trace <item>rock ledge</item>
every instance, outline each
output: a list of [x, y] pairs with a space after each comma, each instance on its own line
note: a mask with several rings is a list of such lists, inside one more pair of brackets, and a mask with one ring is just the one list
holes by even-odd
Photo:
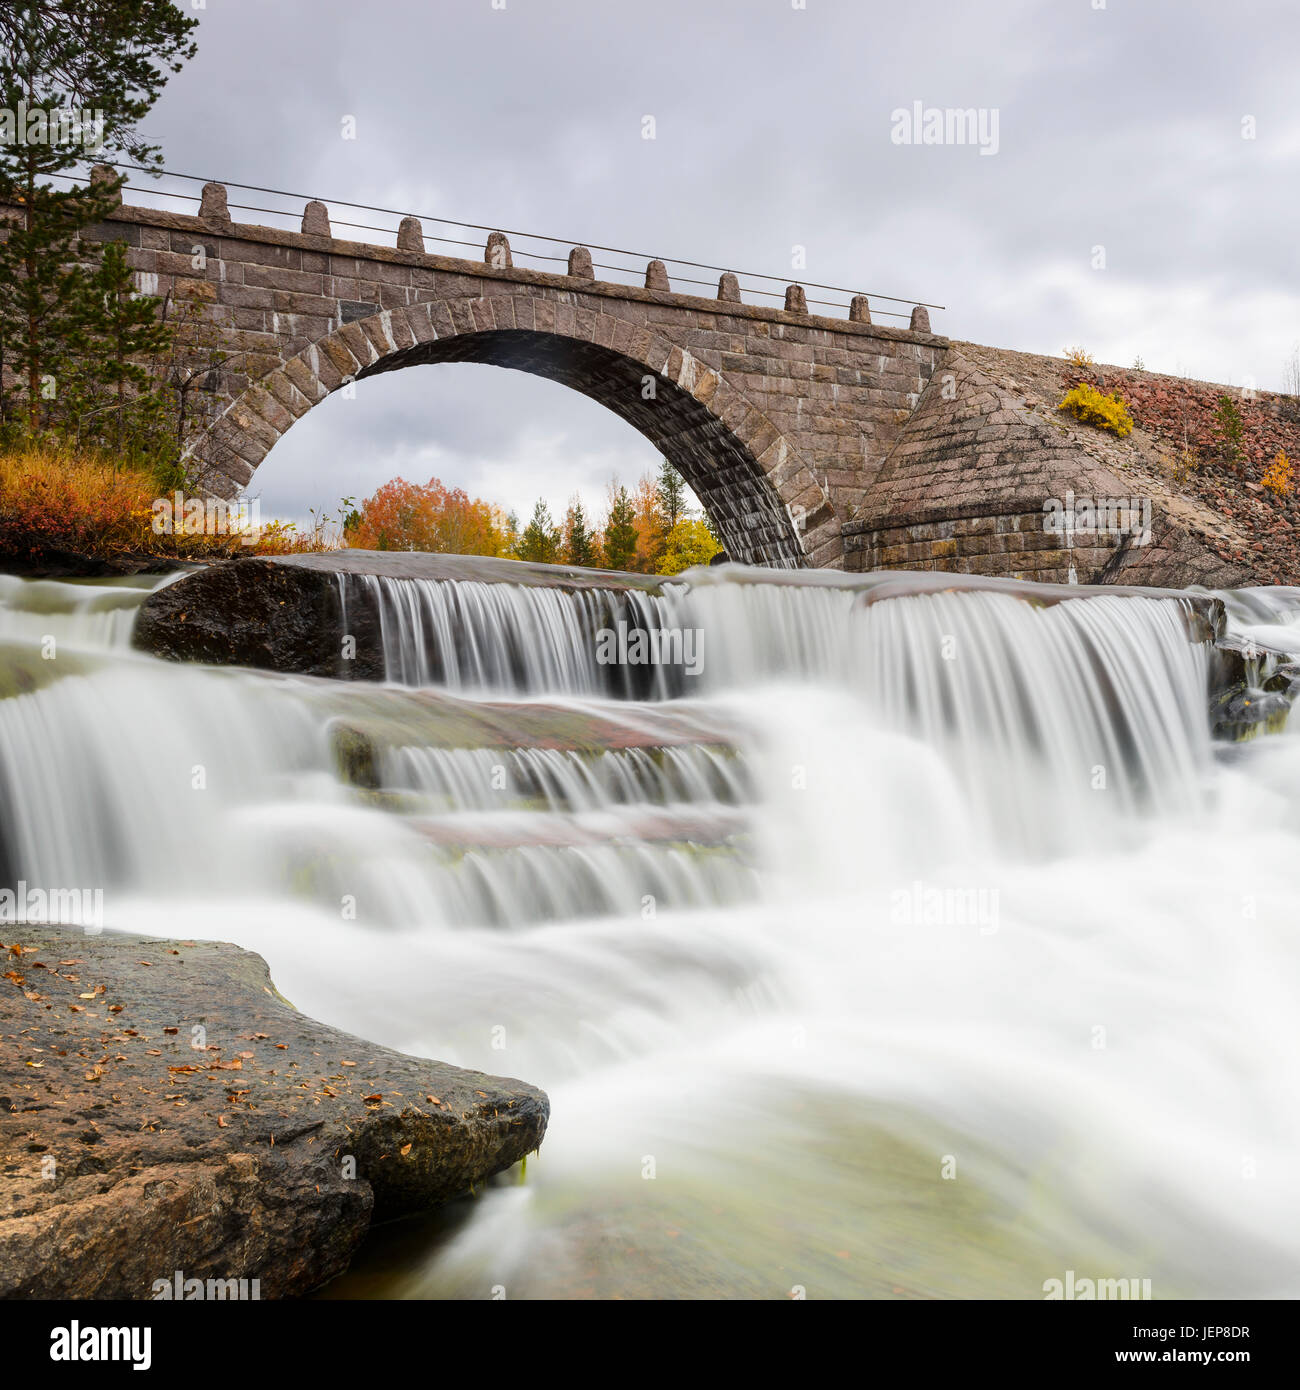
[[0, 926], [5, 965], [0, 987], [0, 1174], [0, 1298], [150, 1298], [155, 1280], [259, 1278], [262, 1298], [302, 1294], [342, 1272], [375, 1217], [402, 1215], [459, 1196], [539, 1147], [550, 1110], [545, 1094], [529, 1085], [396, 1053], [298, 1014], [275, 990], [263, 958], [230, 944], [173, 940], [63, 926]]

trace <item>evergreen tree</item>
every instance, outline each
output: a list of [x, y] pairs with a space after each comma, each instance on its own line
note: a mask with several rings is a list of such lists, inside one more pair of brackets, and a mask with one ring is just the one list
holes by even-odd
[[638, 536], [634, 506], [625, 486], [619, 485], [616, 489], [611, 483], [611, 502], [604, 533], [603, 543], [607, 567], [617, 570], [627, 570], [632, 567], [636, 557]]
[[76, 362], [72, 375], [79, 398], [73, 417], [78, 436], [109, 444], [119, 453], [138, 454], [158, 445], [165, 428], [163, 399], [150, 392], [151, 372], [142, 359], [155, 359], [169, 344], [170, 330], [157, 316], [155, 299], [135, 294], [124, 242], [112, 242], [105, 245], [100, 263], [90, 278], [89, 312], [83, 317], [83, 332], [75, 342]]
[[28, 108], [88, 110], [103, 113], [103, 146], [129, 156], [136, 163], [161, 169], [158, 147], [149, 143], [137, 127], [158, 100], [170, 74], [177, 72], [197, 51], [191, 34], [199, 21], [171, 0], [43, 0], [25, 6], [7, 3], [0, 7], [0, 65], [25, 68], [38, 78], [39, 102], [27, 101]]
[[596, 539], [588, 524], [580, 499], [575, 496], [570, 503], [564, 520], [564, 536], [562, 552], [565, 563], [585, 567], [594, 567], [597, 563]]
[[666, 531], [670, 533], [680, 520], [690, 514], [689, 492], [686, 482], [666, 457], [661, 460], [661, 466], [657, 484], [658, 500], [666, 521]]
[[561, 544], [560, 529], [554, 525], [544, 500], [538, 499], [532, 518], [522, 533], [517, 550], [518, 558], [522, 560], [543, 563], [554, 563], [558, 561]]
[[158, 151], [139, 135], [138, 123], [154, 105], [167, 79], [195, 50], [187, 36], [196, 23], [168, 0], [48, 0], [42, 5], [0, 7], [0, 214], [6, 233], [0, 248], [0, 423], [37, 430], [54, 421], [61, 383], [86, 340], [111, 329], [96, 276], [94, 243], [79, 240], [80, 232], [105, 218], [118, 203], [122, 180], [116, 176], [60, 190], [49, 180], [74, 172], [94, 158], [123, 154], [158, 168]]

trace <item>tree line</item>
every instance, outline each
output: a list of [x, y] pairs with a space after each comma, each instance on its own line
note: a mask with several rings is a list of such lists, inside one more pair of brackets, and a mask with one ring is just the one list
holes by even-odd
[[427, 551], [508, 557], [527, 561], [670, 575], [710, 561], [723, 550], [709, 517], [693, 504], [686, 482], [668, 460], [663, 458], [658, 475], [647, 474], [630, 490], [616, 480], [609, 484], [606, 509], [601, 519], [590, 517], [579, 496], [570, 500], [561, 518], [555, 520], [545, 499], [538, 499], [528, 523], [521, 528], [518, 517], [496, 505], [449, 488], [436, 478], [421, 486], [396, 478], [359, 504], [345, 498], [344, 541], [353, 548]]

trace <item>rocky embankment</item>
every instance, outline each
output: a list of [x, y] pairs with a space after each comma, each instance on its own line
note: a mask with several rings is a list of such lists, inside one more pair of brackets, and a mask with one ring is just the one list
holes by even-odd
[[299, 1013], [277, 993], [261, 957], [231, 945], [32, 925], [0, 927], [5, 966], [0, 986], [0, 1173], [0, 1297], [151, 1298], [156, 1280], [257, 1278], [262, 1298], [300, 1295], [343, 1271], [373, 1220], [418, 1211], [466, 1193], [539, 1147], [550, 1109], [544, 1093], [525, 1084], [404, 1055], [351, 1036]]
[[[1158, 543], [1130, 551], [1117, 577], [1142, 582], [1200, 583], [1213, 587], [1295, 583], [1300, 575], [1300, 398], [1280, 392], [1254, 390], [1101, 363], [1077, 366], [1063, 359], [960, 342], [953, 349], [985, 372], [992, 383], [1007, 391], [1030, 418], [1063, 420], [1058, 404], [1071, 388], [1083, 381], [1106, 394], [1117, 391], [1127, 403], [1135, 428], [1123, 441], [1094, 428], [1066, 422], [1077, 447], [1122, 483], [1122, 494], [1150, 496], [1157, 520]], [[1223, 399], [1231, 401], [1240, 421], [1240, 438], [1234, 442], [1225, 435], [1221, 413]], [[1267, 487], [1263, 479], [1280, 454], [1291, 463], [1280, 487]]]

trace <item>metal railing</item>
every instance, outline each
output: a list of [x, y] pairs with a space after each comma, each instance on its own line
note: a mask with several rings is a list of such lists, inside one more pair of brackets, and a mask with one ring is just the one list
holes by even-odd
[[[864, 294], [870, 303], [872, 315], [908, 319], [911, 312], [877, 308], [880, 301], [941, 310], [947, 306], [916, 298], [882, 293], [750, 271], [659, 254], [645, 253], [586, 241], [515, 230], [446, 217], [221, 180], [170, 171], [161, 177], [201, 184], [220, 183], [228, 190], [298, 201], [298, 208], [267, 207], [257, 203], [228, 202], [229, 210], [285, 219], [296, 224], [283, 230], [300, 230], [303, 205], [319, 201], [329, 210], [331, 228], [376, 233], [396, 239], [398, 227], [335, 217], [335, 209], [401, 219], [411, 216], [419, 219], [425, 244], [483, 250], [483, 240], [435, 234], [425, 229], [427, 223], [454, 231], [501, 232], [510, 239], [512, 258], [567, 266], [569, 248], [584, 246], [590, 251], [634, 261], [631, 265], [593, 260], [593, 267], [641, 284], [647, 264], [654, 259], [664, 263], [672, 285], [701, 286], [716, 294], [717, 282], [678, 272], [699, 270], [736, 275], [742, 293], [784, 301], [786, 284], [849, 297], [844, 300], [807, 297], [807, 303], [848, 313], [850, 298]], [[199, 205], [201, 196], [160, 187], [131, 185], [132, 194]], [[152, 172], [141, 166], [128, 163], [114, 163], [107, 166], [123, 172]], [[546, 249], [531, 249], [515, 242], [542, 243]], [[73, 182], [86, 183], [85, 177], [59, 175]], [[778, 290], [763, 287], [771, 282], [783, 286]]]

